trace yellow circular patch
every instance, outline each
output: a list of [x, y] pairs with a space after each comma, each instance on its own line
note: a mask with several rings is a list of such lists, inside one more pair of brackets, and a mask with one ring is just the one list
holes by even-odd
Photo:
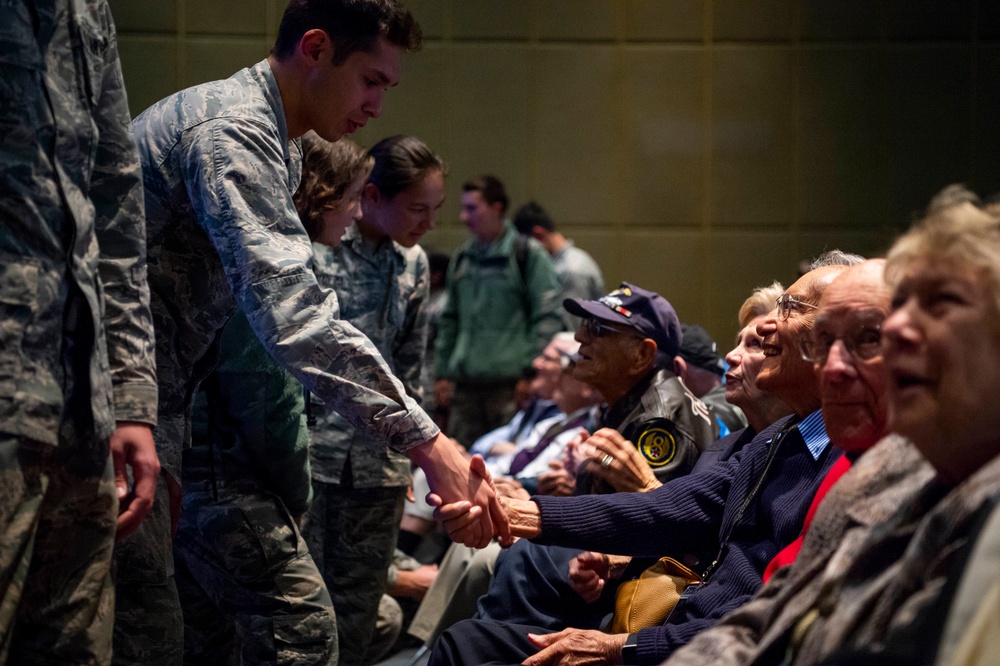
[[644, 432], [639, 439], [637, 448], [652, 468], [665, 465], [672, 461], [676, 453], [676, 444], [674, 436], [666, 429], [654, 427]]

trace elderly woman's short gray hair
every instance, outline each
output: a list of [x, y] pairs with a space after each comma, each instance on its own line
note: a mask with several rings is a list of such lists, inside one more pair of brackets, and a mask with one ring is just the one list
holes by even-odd
[[739, 311], [738, 318], [740, 329], [744, 328], [754, 319], [760, 316], [765, 315], [775, 308], [775, 303], [785, 290], [781, 283], [775, 281], [771, 285], [758, 287], [753, 292], [744, 302]]

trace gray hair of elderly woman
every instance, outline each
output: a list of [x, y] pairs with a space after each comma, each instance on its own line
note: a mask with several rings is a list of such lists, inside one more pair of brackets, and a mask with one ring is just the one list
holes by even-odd
[[744, 302], [739, 311], [738, 318], [740, 329], [746, 327], [753, 319], [771, 312], [775, 307], [776, 300], [781, 296], [785, 289], [781, 283], [775, 281], [771, 285], [758, 287], [753, 292]]
[[990, 285], [1000, 313], [1000, 207], [993, 205], [983, 205], [979, 197], [962, 185], [950, 185], [936, 195], [929, 204], [925, 216], [895, 242], [888, 254], [885, 275], [890, 288], [895, 288], [909, 267], [916, 263], [943, 264], [975, 272]]

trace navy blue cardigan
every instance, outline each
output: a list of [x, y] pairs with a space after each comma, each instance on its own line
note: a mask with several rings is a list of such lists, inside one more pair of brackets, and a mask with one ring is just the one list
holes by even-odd
[[[828, 444], [816, 458], [809, 450], [790, 416], [766, 428], [738, 453], [702, 473], [678, 478], [650, 492], [568, 497], [533, 496], [541, 511], [542, 535], [533, 541], [637, 557], [656, 557], [706, 551], [717, 552], [726, 533], [732, 533], [711, 578], [675, 609], [663, 626], [639, 630], [637, 648], [639, 664], [658, 664], [702, 630], [714, 625], [724, 614], [746, 602], [761, 585], [764, 568], [780, 549], [798, 537], [810, 503], [827, 470], [839, 455]], [[771, 446], [778, 446], [765, 481], [737, 524], [733, 525], [740, 509], [765, 470]]]

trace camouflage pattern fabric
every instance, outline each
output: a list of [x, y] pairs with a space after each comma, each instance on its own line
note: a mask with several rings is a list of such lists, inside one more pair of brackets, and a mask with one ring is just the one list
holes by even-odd
[[[341, 664], [362, 664], [372, 637], [386, 573], [397, 538], [404, 488], [410, 483], [410, 460], [377, 444], [367, 433], [352, 428], [343, 417], [314, 403], [313, 412], [317, 417], [310, 453], [315, 492], [324, 494], [316, 499], [304, 526], [305, 537], [324, 575], [337, 615]], [[351, 226], [337, 249], [314, 243], [314, 271], [320, 284], [335, 291], [341, 306], [341, 316], [369, 336], [412, 398], [421, 399], [420, 373], [425, 354], [428, 322], [429, 265], [421, 247], [405, 248], [387, 238], [377, 245], [363, 238], [357, 226]]]
[[[364, 654], [374, 635], [380, 597], [385, 591], [388, 567], [391, 562], [404, 501], [405, 488], [397, 487], [355, 489], [343, 485], [315, 482], [313, 504], [303, 526], [303, 535], [330, 592], [335, 611], [339, 641], [339, 663], [344, 666], [369, 663]], [[314, 524], [321, 526], [321, 530], [312, 529]]]
[[[142, 162], [146, 204], [151, 305], [156, 334], [156, 363], [160, 384], [159, 421], [154, 434], [163, 469], [174, 479], [181, 479], [181, 451], [190, 441], [189, 407], [196, 385], [214, 364], [218, 333], [236, 309], [242, 310], [267, 351], [318, 396], [371, 438], [403, 452], [436, 436], [440, 430], [404, 390], [365, 335], [341, 319], [335, 293], [319, 286], [311, 270], [312, 248], [291, 200], [301, 174], [301, 145], [288, 137], [280, 92], [266, 60], [227, 79], [192, 87], [158, 102], [138, 116], [132, 124]], [[116, 621], [145, 625], [180, 611], [178, 601], [169, 614], [150, 606], [148, 621], [138, 617], [139, 607], [128, 617], [119, 613]], [[151, 554], [169, 534], [137, 534], [130, 540], [147, 540], [142, 549]]]
[[202, 383], [195, 401], [191, 448], [185, 451], [183, 461], [183, 514], [174, 547], [178, 586], [184, 618], [184, 662], [196, 664], [243, 663], [326, 664], [335, 662], [336, 637], [332, 604], [321, 577], [289, 517], [305, 514], [311, 497], [308, 457], [309, 438], [303, 411], [303, 389], [300, 383], [272, 360], [255, 337], [245, 317], [239, 311], [228, 321], [221, 336], [219, 364]]
[[255, 490], [264, 489], [277, 496], [293, 516], [301, 516], [307, 511], [311, 497], [309, 454], [310, 439], [304, 412], [303, 386], [269, 356], [255, 336], [244, 315], [238, 311], [225, 326], [221, 336], [219, 361], [210, 375], [202, 381], [194, 402], [192, 416], [192, 447], [184, 452], [182, 479], [185, 490], [191, 481], [208, 481], [222, 479], [228, 482], [245, 481]]
[[170, 666], [182, 663], [183, 626], [174, 576], [174, 562], [171, 544], [171, 523], [165, 473], [161, 473], [157, 486], [154, 506], [137, 530], [115, 546], [114, 555], [115, 603], [112, 664], [116, 666]]
[[225, 80], [207, 83], [176, 93], [146, 110], [132, 122], [144, 169], [152, 309], [156, 331], [161, 419], [157, 441], [163, 465], [179, 479], [180, 449], [188, 443], [189, 425], [185, 417], [195, 385], [211, 365], [217, 333], [238, 306], [267, 350], [323, 401], [371, 438], [402, 452], [435, 437], [439, 429], [406, 393], [374, 346], [360, 331], [341, 319], [336, 294], [320, 286], [309, 267], [313, 251], [291, 200], [301, 174], [301, 148], [298, 140], [289, 141], [279, 89], [266, 60]]
[[128, 129], [128, 113], [112, 18], [104, 0], [0, 3], [0, 282], [0, 591], [0, 663], [108, 663], [111, 648], [112, 590], [109, 573], [117, 507], [107, 446], [117, 419], [156, 424], [157, 394], [145, 259], [142, 187], [138, 156]]
[[[340, 316], [368, 336], [395, 375], [402, 381], [408, 395], [419, 401], [422, 397], [421, 370], [425, 356], [428, 325], [429, 269], [426, 253], [419, 247], [407, 248], [387, 239], [376, 247], [364, 239], [356, 226], [350, 226], [337, 249], [314, 243], [314, 271], [320, 285], [334, 290], [340, 304]], [[310, 453], [313, 478], [326, 483], [341, 483], [344, 466], [349, 456], [351, 460], [351, 483], [355, 488], [397, 486], [407, 486], [410, 480], [410, 463], [406, 457], [387, 449], [364, 432], [352, 428], [344, 417], [316, 402], [311, 409], [318, 423], [312, 430], [312, 447]]]
[[106, 664], [110, 660], [113, 601], [110, 567], [117, 509], [112, 466], [104, 446], [98, 445], [82, 450], [64, 446], [56, 448], [23, 438], [0, 435], [0, 573], [0, 664], [72, 663], [77, 664]]
[[[0, 147], [0, 379], [0, 431], [55, 445], [78, 442], [92, 435], [104, 441], [113, 433], [115, 419], [155, 423], [157, 394], [146, 273], [141, 176], [134, 143], [128, 132], [128, 110], [118, 58], [114, 26], [105, 1], [57, 0], [40, 3], [11, 2], [0, 5], [0, 124], [4, 139]], [[63, 423], [65, 370], [60, 356], [65, 325], [74, 327], [75, 352], [87, 367], [74, 379], [90, 398], [85, 414]], [[83, 432], [61, 443], [58, 434], [79, 421]], [[63, 324], [71, 304], [73, 321]]]
[[279, 497], [264, 490], [253, 491], [246, 483], [219, 481], [214, 492], [205, 483], [185, 490], [182, 516], [175, 542], [178, 586], [184, 610], [185, 663], [198, 664], [279, 664], [283, 666], [337, 665], [337, 631], [331, 599], [303, 539]]

